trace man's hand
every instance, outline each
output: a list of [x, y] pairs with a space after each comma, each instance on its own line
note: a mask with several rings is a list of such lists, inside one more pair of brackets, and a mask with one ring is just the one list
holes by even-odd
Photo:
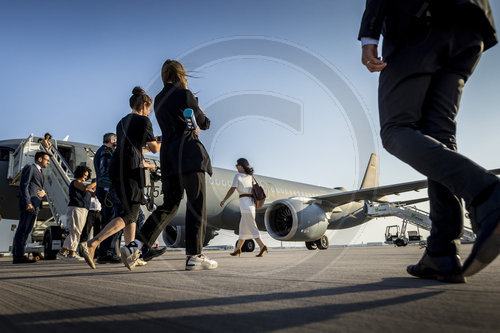
[[45, 197], [46, 193], [43, 189], [42, 190], [38, 190], [37, 193], [37, 195], [41, 198]]
[[32, 204], [28, 204], [26, 208], [26, 212], [27, 211], [31, 213], [35, 212], [35, 209], [33, 205]]
[[196, 135], [199, 135], [200, 131], [201, 131], [199, 126], [196, 126], [198, 127], [194, 130], [194, 134]]
[[362, 47], [362, 61], [363, 65], [365, 65], [370, 72], [380, 72], [386, 67], [387, 63], [382, 61], [378, 56], [378, 52], [377, 48], [378, 46], [374, 44], [367, 44]]

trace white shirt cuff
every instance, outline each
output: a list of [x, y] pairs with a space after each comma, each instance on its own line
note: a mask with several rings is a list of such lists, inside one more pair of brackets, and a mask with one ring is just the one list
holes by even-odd
[[374, 45], [378, 45], [379, 40], [377, 39], [372, 38], [368, 37], [361, 37], [361, 44], [362, 46], [371, 44]]

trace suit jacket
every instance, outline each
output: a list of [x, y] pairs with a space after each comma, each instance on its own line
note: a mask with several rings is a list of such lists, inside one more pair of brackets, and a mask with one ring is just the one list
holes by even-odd
[[406, 37], [410, 28], [415, 25], [417, 18], [417, 14], [425, 2], [432, 3], [439, 3], [441, 7], [445, 7], [445, 11], [456, 9], [460, 6], [468, 6], [466, 13], [468, 18], [473, 21], [478, 21], [482, 31], [485, 50], [496, 44], [498, 40], [496, 35], [495, 26], [488, 0], [367, 0], [358, 38], [367, 37], [379, 39], [380, 35], [384, 34], [384, 40], [382, 54], [385, 58], [389, 56]]
[[22, 208], [24, 208], [31, 203], [37, 211], [41, 205], [42, 199], [37, 195], [37, 191], [44, 189], [44, 180], [41, 173], [34, 163], [26, 165], [23, 169], [21, 177], [20, 186], [20, 204]]
[[179, 88], [171, 84], [167, 84], [159, 94], [155, 97], [154, 108], [156, 118], [162, 131], [162, 144], [160, 152], [160, 159], [162, 170], [162, 175], [171, 176], [184, 173], [193, 172], [206, 172], [211, 175], [212, 169], [210, 158], [204, 146], [194, 132], [186, 130], [186, 124], [183, 114], [184, 109], [189, 108], [193, 109], [197, 124], [202, 130], [208, 129], [210, 125], [210, 120], [202, 112], [195, 97], [191, 91]]

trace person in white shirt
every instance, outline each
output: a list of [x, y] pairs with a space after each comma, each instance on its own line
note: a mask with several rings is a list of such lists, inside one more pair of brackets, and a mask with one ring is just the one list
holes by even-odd
[[235, 175], [231, 188], [228, 191], [224, 199], [221, 201], [220, 206], [222, 207], [236, 189], [239, 194], [239, 200], [241, 215], [239, 227], [239, 239], [235, 251], [230, 254], [233, 256], [240, 255], [242, 246], [247, 239], [255, 239], [261, 249], [257, 257], [263, 257], [264, 252], [268, 252], [268, 248], [261, 240], [259, 231], [256, 224], [255, 217], [256, 212], [255, 207], [254, 200], [251, 193], [252, 189], [252, 185], [254, 180], [253, 175], [254, 170], [253, 169], [245, 158], [241, 158], [237, 160], [236, 167], [239, 173]]

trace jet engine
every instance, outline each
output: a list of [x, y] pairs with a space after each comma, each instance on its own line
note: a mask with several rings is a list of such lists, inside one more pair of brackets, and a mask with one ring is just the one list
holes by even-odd
[[319, 205], [312, 203], [309, 198], [294, 198], [292, 199], [284, 199], [273, 202], [266, 210], [264, 219], [267, 232], [274, 238], [281, 241], [314, 241], [320, 239], [324, 234], [328, 226], [328, 220], [324, 211]]
[[[169, 225], [163, 230], [162, 235], [163, 239], [167, 247], [178, 248], [186, 248], [185, 237], [186, 233], [185, 226], [173, 226]], [[204, 246], [208, 245], [209, 241], [219, 234], [214, 228], [207, 227], [206, 229], [204, 242], [203, 245]]]

